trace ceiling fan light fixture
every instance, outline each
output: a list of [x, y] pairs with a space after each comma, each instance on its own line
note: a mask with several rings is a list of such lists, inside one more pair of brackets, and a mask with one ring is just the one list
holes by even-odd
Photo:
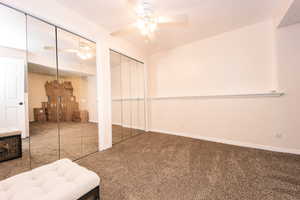
[[156, 28], [157, 30], [157, 23], [150, 23], [149, 26], [150, 32], [153, 32], [151, 33], [155, 32]]
[[136, 15], [136, 19], [135, 21], [120, 29], [110, 33], [110, 35], [115, 36], [126, 34], [131, 31], [138, 30], [145, 39], [147, 42], [152, 41], [155, 37], [155, 33], [158, 32], [158, 27], [160, 31], [160, 26], [164, 27], [164, 25], [167, 25], [172, 24], [178, 26], [185, 25], [189, 22], [188, 21], [187, 15], [177, 15], [169, 17], [159, 15], [159, 13], [155, 12], [155, 8], [153, 4], [154, 2], [151, 0], [127, 0], [132, 6], [134, 9]]
[[89, 52], [78, 51], [77, 54], [77, 56], [83, 60], [91, 59], [93, 56], [93, 54]]
[[141, 30], [145, 29], [145, 23], [143, 19], [138, 19], [137, 22], [137, 27]]
[[138, 27], [140, 31], [143, 36], [148, 36], [156, 31], [157, 27], [157, 23], [155, 19], [156, 18], [141, 18], [139, 19], [138, 19], [137, 23], [137, 27]]
[[77, 51], [77, 55], [80, 59], [85, 60], [90, 59], [94, 57], [93, 48], [93, 47], [86, 42], [82, 41], [79, 41], [79, 47]]

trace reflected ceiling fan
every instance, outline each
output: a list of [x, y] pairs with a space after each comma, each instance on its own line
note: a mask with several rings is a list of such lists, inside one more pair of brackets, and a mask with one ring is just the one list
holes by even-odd
[[[80, 58], [84, 60], [90, 59], [94, 57], [95, 55], [95, 46], [83, 41], [78, 40], [78, 48], [70, 49], [58, 49], [59, 52], [73, 53], [77, 55]], [[55, 47], [51, 46], [44, 46], [44, 49], [47, 50], [55, 51]]]
[[115, 31], [111, 33], [112, 36], [116, 36], [124, 34], [132, 31], [135, 29], [139, 29], [142, 35], [149, 41], [149, 40], [154, 38], [154, 34], [157, 30], [158, 27], [161, 28], [165, 26], [176, 25], [174, 26], [185, 25], [188, 23], [188, 17], [187, 15], [165, 16], [161, 16], [157, 15], [154, 9], [154, 7], [150, 0], [127, 0], [130, 6], [134, 11], [137, 18], [137, 20], [127, 26]]

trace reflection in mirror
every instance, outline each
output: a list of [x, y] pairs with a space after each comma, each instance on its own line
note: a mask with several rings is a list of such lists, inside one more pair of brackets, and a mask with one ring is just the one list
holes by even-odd
[[144, 87], [145, 89], [144, 80], [144, 65], [137, 61], [126, 56], [120, 54], [111, 50], [110, 53], [111, 75], [112, 103], [112, 131], [113, 145], [121, 141], [141, 133], [145, 132], [145, 100]]
[[57, 160], [61, 158], [68, 158], [75, 160], [81, 157], [98, 151], [98, 127], [97, 98], [96, 54], [96, 47], [94, 43], [58, 28], [45, 22], [0, 4], [0, 23], [1, 27], [0, 36], [0, 170], [0, 180], [28, 170]]
[[136, 74], [136, 78], [137, 102], [137, 114], [138, 112], [137, 126], [136, 124], [138, 134], [143, 133], [145, 132], [146, 128], [146, 120], [145, 101], [145, 79], [144, 75], [145, 75], [144, 69], [144, 65], [143, 63], [139, 63], [137, 62]]
[[96, 59], [95, 55], [96, 51], [96, 44], [71, 33], [60, 29], [57, 30], [58, 46], [58, 69], [60, 93], [60, 123], [59, 127], [60, 131], [60, 157], [75, 160], [81, 157], [89, 154], [98, 151], [98, 134], [97, 93], [95, 92], [97, 87], [96, 80]]
[[26, 74], [27, 70], [26, 63], [26, 19], [25, 15], [2, 5], [0, 5], [0, 24], [1, 28], [0, 35], [0, 181], [6, 178], [30, 169], [29, 142], [27, 108]]
[[130, 97], [126, 98], [129, 103], [131, 117], [130, 136], [134, 136], [138, 134], [143, 133], [145, 129], [145, 102], [144, 95], [145, 97], [144, 90], [144, 65], [134, 60], [130, 60], [129, 64], [130, 76]]
[[55, 47], [55, 27], [34, 18], [27, 16], [27, 23], [28, 67], [28, 89], [29, 111], [29, 119], [30, 141], [31, 163], [31, 167], [34, 168], [54, 161], [59, 159], [59, 146], [58, 127], [57, 123], [58, 119], [58, 115], [57, 111], [58, 107], [58, 99], [56, 95], [58, 91], [51, 87], [50, 83], [57, 83], [56, 53], [49, 48]]
[[121, 62], [122, 61], [121, 65], [122, 71], [121, 75], [122, 93], [122, 108], [121, 112], [122, 116], [122, 130], [123, 140], [128, 138], [132, 136], [132, 104], [131, 97], [132, 93], [131, 88], [131, 69], [132, 63], [133, 61], [126, 57], [122, 56]]
[[111, 83], [112, 103], [112, 143], [115, 144], [121, 141], [123, 137], [122, 132], [122, 103], [122, 95], [121, 90], [122, 92], [121, 77], [121, 55], [112, 51], [110, 51], [110, 56], [111, 76]]
[[130, 98], [131, 116], [131, 136], [134, 136], [138, 134], [138, 127], [137, 127], [139, 119], [138, 104], [138, 87], [137, 78], [138, 80], [137, 73], [137, 62], [133, 61], [130, 64], [130, 75], [131, 73], [130, 84], [131, 94]]

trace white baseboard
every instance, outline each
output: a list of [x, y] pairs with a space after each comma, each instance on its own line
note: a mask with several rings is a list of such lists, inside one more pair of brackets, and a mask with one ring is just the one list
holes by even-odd
[[139, 130], [144, 130], [146, 129], [142, 127], [132, 126], [124, 124], [116, 123], [112, 123], [112, 125], [116, 125], [121, 126], [127, 128], [131, 128]]
[[275, 147], [257, 144], [254, 144], [243, 142], [231, 140], [218, 138], [203, 136], [193, 136], [190, 134], [184, 133], [180, 133], [169, 131], [153, 129], [152, 128], [151, 132], [154, 132], [166, 134], [180, 136], [196, 139], [204, 140], [207, 141], [220, 143], [232, 145], [237, 146], [246, 147], [251, 148], [264, 150], [276, 152], [285, 153], [295, 154], [300, 155], [300, 149], [291, 149], [287, 148]]
[[[98, 121], [93, 120], [89, 120], [90, 123], [98, 123]], [[29, 121], [30, 123], [35, 122], [34, 120], [31, 120]]]
[[112, 123], [112, 125], [122, 126], [122, 124], [120, 123]]

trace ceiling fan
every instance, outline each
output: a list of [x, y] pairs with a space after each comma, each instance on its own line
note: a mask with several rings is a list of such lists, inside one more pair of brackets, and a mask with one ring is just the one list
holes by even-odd
[[[93, 58], [95, 55], [95, 46], [88, 43], [84, 41], [80, 40], [78, 42], [78, 48], [70, 49], [58, 49], [59, 52], [73, 53], [77, 55], [77, 56], [83, 60], [85, 60]], [[46, 50], [50, 50], [54, 51], [55, 49], [55, 47], [51, 46], [44, 46], [45, 51]]]
[[154, 9], [154, 7], [150, 0], [127, 0], [130, 6], [134, 11], [137, 18], [138, 19], [134, 22], [122, 28], [111, 33], [112, 36], [116, 36], [124, 34], [134, 30], [135, 29], [139, 29], [141, 33], [145, 38], [146, 36], [147, 41], [153, 38], [154, 36], [155, 31], [156, 33], [158, 27], [160, 28], [166, 26], [173, 25], [177, 26], [178, 25], [184, 25], [188, 23], [188, 16], [186, 15], [166, 16], [161, 16], [157, 15]]

